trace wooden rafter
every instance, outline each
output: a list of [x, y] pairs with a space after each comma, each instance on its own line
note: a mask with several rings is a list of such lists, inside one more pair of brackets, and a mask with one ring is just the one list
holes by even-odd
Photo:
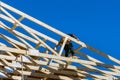
[[[21, 80], [25, 79], [32, 80], [37, 80], [41, 79], [46, 80], [54, 79], [71, 80], [75, 79], [76, 80], [80, 80], [90, 78], [98, 80], [103, 80], [101, 79], [109, 80], [109, 77], [113, 77], [117, 78], [120, 74], [120, 60], [119, 60], [92, 47], [88, 45], [81, 41], [79, 41], [64, 33], [50, 26], [43, 22], [24, 13], [2, 2], [0, 2], [0, 11], [4, 13], [5, 14], [0, 14], [0, 18], [4, 21], [0, 21], [0, 28], [10, 33], [6, 34], [0, 32], [0, 72], [6, 75], [5, 79], [14, 79]], [[30, 27], [30, 25], [23, 24], [22, 22], [25, 18], [28, 20], [33, 22], [41, 27], [42, 27], [52, 32], [61, 38], [65, 38], [62, 44], [63, 45], [59, 45], [59, 40], [52, 37], [48, 36], [48, 34], [43, 33]], [[73, 42], [78, 46], [80, 47], [76, 48], [76, 46], [74, 51], [77, 55], [76, 58], [66, 57], [63, 56], [64, 52], [64, 47], [68, 40], [72, 41]], [[111, 64], [107, 64], [104, 62], [93, 57], [82, 52], [80, 51], [84, 48], [90, 50], [103, 57], [118, 64], [118, 65]], [[19, 20], [8, 11], [10, 11], [11, 11], [20, 16]], [[21, 28], [29, 34], [30, 35], [25, 34], [21, 31], [19, 31], [15, 28]], [[7, 67], [11, 68], [13, 72], [10, 73], [6, 71], [6, 67]], [[41, 47], [47, 49], [43, 52], [39, 51]], [[13, 24], [11, 28], [7, 23], [3, 23], [6, 21], [12, 24]], [[9, 35], [9, 34], [11, 35], [15, 37], [17, 38], [15, 39], [10, 36]], [[1, 43], [3, 42], [2, 40], [6, 41], [8, 43]], [[53, 44], [54, 46], [49, 45], [49, 42]], [[81, 57], [85, 57], [85, 60], [81, 59]], [[57, 49], [58, 46], [60, 46], [60, 49]], [[78, 65], [73, 65], [75, 63]], [[33, 43], [34, 44], [36, 45], [34, 47]], [[19, 63], [19, 66], [16, 64]], [[9, 43], [10, 45], [7, 44]], [[97, 68], [100, 67], [102, 68]]]

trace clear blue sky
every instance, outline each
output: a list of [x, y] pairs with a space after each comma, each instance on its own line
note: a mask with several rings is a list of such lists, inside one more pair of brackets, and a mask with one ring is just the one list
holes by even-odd
[[57, 29], [61, 30], [62, 32], [69, 33], [73, 33], [77, 35], [80, 39], [81, 40], [86, 43], [100, 50], [117, 58], [120, 59], [120, 37], [119, 39], [120, 33], [120, 1], [118, 0], [1, 0], [4, 2], [26, 13], [48, 24], [52, 26]]

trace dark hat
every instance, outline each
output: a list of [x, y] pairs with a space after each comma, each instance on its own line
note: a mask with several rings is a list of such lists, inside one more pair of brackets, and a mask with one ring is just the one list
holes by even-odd
[[67, 34], [70, 36], [78, 40], [80, 40], [73, 34]]

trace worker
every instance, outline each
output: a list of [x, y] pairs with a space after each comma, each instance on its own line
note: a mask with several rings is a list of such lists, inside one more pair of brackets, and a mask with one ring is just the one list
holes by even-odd
[[65, 45], [64, 49], [65, 51], [65, 57], [68, 57], [71, 53], [72, 58], [74, 55], [73, 46], [71, 42], [69, 40]]
[[[69, 39], [66, 43], [64, 48], [65, 52], [65, 57], [72, 56], [73, 57], [75, 53], [74, 54], [73, 45], [72, 43]], [[78, 40], [80, 40], [73, 34], [67, 34], [70, 36]], [[61, 46], [64, 40], [64, 38], [62, 38], [59, 43]]]

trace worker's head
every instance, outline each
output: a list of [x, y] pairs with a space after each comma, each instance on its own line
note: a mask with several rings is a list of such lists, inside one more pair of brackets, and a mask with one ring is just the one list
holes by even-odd
[[73, 34], [67, 34], [70, 36], [78, 40], [80, 40]]

